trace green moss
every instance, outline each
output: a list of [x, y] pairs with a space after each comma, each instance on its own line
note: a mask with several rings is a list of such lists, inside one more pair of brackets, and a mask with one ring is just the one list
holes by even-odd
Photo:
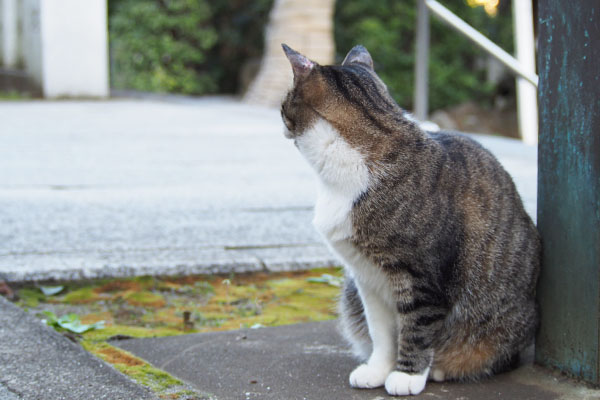
[[131, 377], [141, 384], [149, 387], [155, 391], [164, 391], [174, 386], [179, 386], [184, 384], [181, 381], [173, 377], [169, 374], [153, 367], [148, 364], [144, 364], [140, 366], [130, 367], [120, 364], [114, 364], [117, 369]]
[[214, 295], [215, 291], [214, 287], [208, 282], [203, 281], [199, 281], [194, 283], [193, 285], [183, 285], [175, 289], [175, 292], [179, 294], [197, 297], [202, 297], [207, 298]]
[[208, 313], [204, 314], [197, 311], [192, 314], [192, 319], [194, 323], [195, 323], [197, 327], [219, 327], [223, 325], [223, 324], [229, 317], [228, 315], [220, 314], [212, 314]]
[[138, 338], [172, 336], [184, 333], [181, 329], [166, 327], [149, 328], [143, 327], [119, 325], [109, 325], [102, 329], [90, 331], [83, 334], [84, 338], [85, 339], [91, 342], [99, 342], [108, 340], [113, 337], [118, 335], [129, 336]]
[[120, 371], [137, 381], [139, 383], [148, 387], [162, 397], [176, 399], [189, 396], [194, 396], [197, 394], [192, 391], [184, 389], [176, 390], [184, 387], [183, 382], [163, 371], [152, 366], [129, 352], [110, 345], [106, 343], [96, 343], [85, 341], [81, 343], [85, 349], [98, 357], [111, 364]]
[[268, 286], [269, 286], [275, 289], [298, 289], [296, 288], [301, 287], [305, 286], [303, 281], [301, 280], [289, 278], [285, 278], [283, 279], [271, 280], [267, 282]]
[[154, 391], [161, 398], [167, 399], [196, 400], [212, 400], [216, 398], [211, 395], [203, 393], [198, 393], [192, 390], [181, 381], [169, 374], [148, 364], [148, 363], [129, 352], [110, 345], [106, 343], [95, 343], [84, 340], [81, 344], [86, 350], [114, 366], [118, 370], [123, 373]]
[[94, 301], [98, 299], [97, 295], [94, 291], [94, 287], [85, 287], [72, 291], [68, 293], [63, 297], [62, 301], [66, 303], [73, 304], [89, 303]]
[[152, 276], [143, 276], [139, 277], [135, 277], [127, 280], [138, 283], [142, 288], [147, 289], [155, 288], [159, 282], [158, 279]]
[[156, 307], [163, 307], [166, 303], [164, 297], [158, 294], [148, 291], [142, 291], [138, 292], [130, 292], [124, 297], [127, 302], [133, 305], [141, 306]]
[[243, 284], [238, 285], [231, 285], [229, 288], [229, 296], [236, 298], [250, 298], [257, 294], [258, 290], [256, 286], [252, 284]]
[[39, 289], [35, 288], [23, 288], [18, 291], [18, 295], [20, 299], [20, 305], [24, 307], [29, 307], [33, 308], [38, 306], [41, 301], [45, 301], [46, 297]]
[[316, 268], [309, 271], [311, 275], [320, 276], [324, 274], [329, 274], [337, 276], [343, 276], [343, 267], [337, 267], [329, 268], [323, 267], [325, 268]]
[[198, 292], [205, 294], [214, 293], [214, 287], [208, 282], [205, 281], [195, 282], [194, 286]]

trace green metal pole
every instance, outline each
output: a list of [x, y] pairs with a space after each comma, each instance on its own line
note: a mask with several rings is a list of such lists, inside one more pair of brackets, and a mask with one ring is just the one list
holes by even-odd
[[538, 45], [539, 89], [538, 94], [540, 123], [538, 160], [538, 225], [543, 241], [543, 265], [538, 288], [538, 295], [541, 311], [541, 325], [536, 344], [536, 362], [553, 367], [595, 384], [599, 384], [600, 298], [600, 2], [596, 0], [581, 0], [566, 2], [562, 0], [538, 0]]

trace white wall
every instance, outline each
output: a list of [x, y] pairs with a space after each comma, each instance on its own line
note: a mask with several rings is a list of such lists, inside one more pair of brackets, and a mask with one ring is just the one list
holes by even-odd
[[22, 0], [23, 4], [23, 45], [25, 69], [41, 89], [44, 96], [49, 98], [64, 97], [105, 97], [109, 95], [108, 45], [107, 20], [107, 0]]
[[85, 96], [104, 97], [109, 95], [108, 68], [108, 60], [107, 7], [106, 0], [41, 0], [41, 36], [43, 56], [43, 92], [46, 97], [73, 96]]

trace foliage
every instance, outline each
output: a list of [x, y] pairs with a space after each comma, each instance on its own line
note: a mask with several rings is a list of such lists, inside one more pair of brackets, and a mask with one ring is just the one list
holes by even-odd
[[[240, 90], [239, 76], [244, 63], [261, 56], [264, 42], [264, 31], [273, 0], [109, 0], [112, 85], [116, 88], [189, 94], [234, 93]], [[342, 60], [347, 51], [357, 43], [367, 46], [375, 61], [377, 70], [399, 104], [408, 109], [412, 109], [415, 51], [416, 9], [417, 2], [413, 0], [337, 0], [335, 15], [335, 38], [338, 62]], [[497, 89], [486, 82], [484, 69], [481, 64], [483, 52], [470, 42], [431, 16], [431, 45], [429, 75], [431, 110], [470, 100], [489, 102]], [[497, 16], [489, 17], [482, 7], [469, 7], [465, 0], [444, 0], [443, 4], [484, 34], [508, 51], [512, 51], [512, 23], [509, 0], [501, 0]]]
[[247, 59], [260, 56], [263, 44], [263, 30], [273, 0], [243, 1], [209, 0], [109, 0], [109, 23], [112, 85], [119, 89], [133, 89], [145, 91], [171, 92], [187, 94], [201, 94], [219, 92], [236, 92], [238, 85], [238, 78], [241, 67]]
[[57, 328], [61, 328], [75, 333], [80, 334], [91, 330], [104, 328], [104, 321], [100, 321], [93, 324], [83, 324], [80, 319], [78, 315], [73, 313], [67, 314], [61, 317], [57, 317], [53, 312], [47, 311], [42, 312], [46, 317], [46, 323], [50, 326]]
[[[347, 51], [356, 44], [364, 44], [373, 57], [377, 72], [387, 85], [392, 95], [401, 106], [408, 109], [412, 108], [415, 53], [415, 42], [417, 2], [413, 0], [337, 0], [335, 16], [335, 37], [338, 61], [343, 59]], [[431, 40], [429, 74], [430, 94], [430, 109], [436, 109], [470, 100], [483, 100], [490, 99], [495, 89], [486, 83], [484, 70], [478, 67], [483, 52], [465, 38], [431, 16]], [[502, 0], [497, 16], [492, 18], [481, 7], [473, 8], [466, 5], [465, 0], [444, 0], [443, 4], [482, 33], [508, 51], [512, 50], [512, 33], [510, 1]]]
[[30, 307], [34, 308], [38, 306], [39, 302], [45, 301], [46, 297], [43, 293], [35, 288], [23, 288], [18, 291], [18, 297], [20, 300], [19, 304], [25, 307]]
[[40, 289], [45, 296], [52, 296], [57, 294], [61, 292], [64, 288], [64, 286], [41, 286]]
[[319, 277], [315, 277], [307, 278], [308, 283], [309, 282], [316, 283], [325, 283], [329, 285], [337, 287], [341, 287], [343, 283], [343, 277], [331, 275], [332, 274], [323, 274]]
[[239, 79], [241, 68], [247, 60], [258, 59], [262, 56], [264, 41], [264, 31], [268, 21], [269, 12], [274, 0], [210, 0], [213, 13], [212, 23], [217, 33], [218, 38], [216, 44], [210, 52], [211, 69], [217, 77], [219, 92], [224, 93], [234, 93], [239, 91]]
[[211, 12], [207, 2], [202, 0], [120, 0], [116, 5], [116, 9], [110, 19], [111, 46], [112, 50], [113, 85], [117, 88], [132, 88], [142, 90], [174, 92], [189, 94], [216, 90], [216, 84], [203, 64], [206, 60], [206, 52], [215, 45], [217, 38], [215, 30], [206, 23], [211, 17]]

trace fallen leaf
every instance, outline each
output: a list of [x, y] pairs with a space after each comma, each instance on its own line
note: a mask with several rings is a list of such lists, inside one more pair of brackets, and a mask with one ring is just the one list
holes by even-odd
[[44, 295], [49, 296], [51, 296], [60, 293], [64, 288], [64, 286], [41, 286], [40, 289]]

